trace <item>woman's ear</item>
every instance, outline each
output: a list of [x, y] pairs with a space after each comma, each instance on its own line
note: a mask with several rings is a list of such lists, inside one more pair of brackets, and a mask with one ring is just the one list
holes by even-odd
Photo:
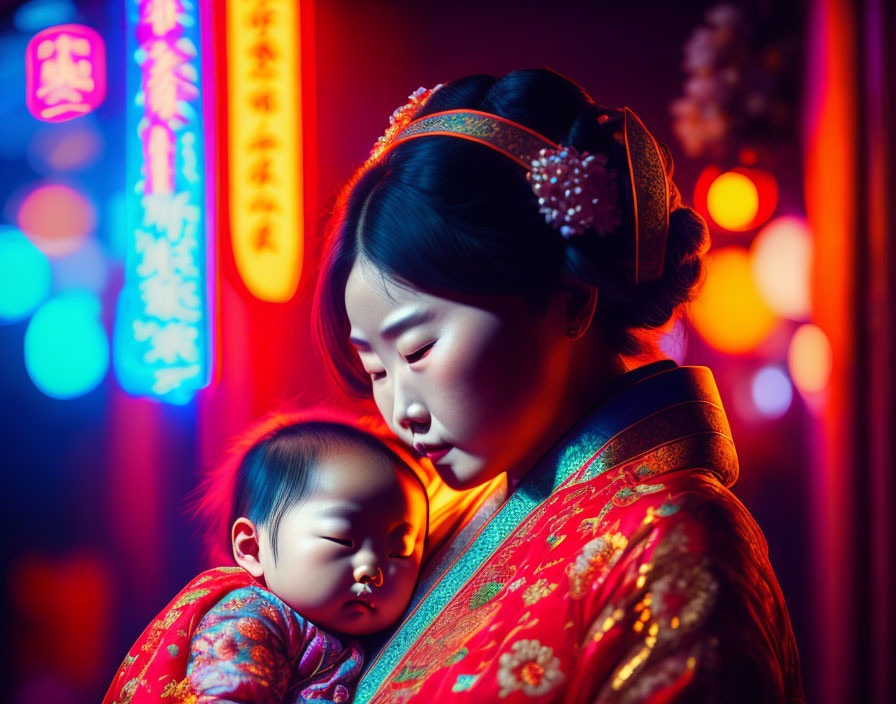
[[232, 527], [232, 542], [233, 554], [237, 564], [248, 572], [254, 577], [259, 578], [263, 577], [264, 571], [260, 558], [260, 544], [261, 540], [258, 529], [250, 519], [241, 516], [234, 523]]
[[568, 295], [566, 312], [567, 336], [574, 340], [580, 339], [588, 330], [592, 322], [596, 309], [598, 294], [597, 288], [578, 281], [574, 281], [567, 284]]

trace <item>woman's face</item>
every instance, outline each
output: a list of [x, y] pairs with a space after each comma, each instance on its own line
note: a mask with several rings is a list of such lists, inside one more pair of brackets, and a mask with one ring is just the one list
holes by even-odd
[[371, 376], [374, 399], [385, 421], [401, 439], [429, 457], [444, 480], [456, 490], [478, 485], [505, 471], [520, 475], [529, 469], [544, 449], [545, 429], [562, 405], [570, 371], [570, 342], [565, 307], [559, 295], [552, 298], [546, 311], [536, 311], [520, 296], [497, 296], [458, 300], [443, 298], [410, 288], [382, 276], [373, 266], [361, 259], [353, 268], [346, 284], [345, 305], [351, 328], [351, 340], [367, 373]]

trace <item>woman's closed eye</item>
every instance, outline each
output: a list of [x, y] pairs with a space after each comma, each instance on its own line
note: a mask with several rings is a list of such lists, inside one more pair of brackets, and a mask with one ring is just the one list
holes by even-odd
[[424, 358], [434, 345], [436, 341], [433, 341], [419, 348], [410, 354], [405, 356], [405, 360], [409, 363], [412, 364]]

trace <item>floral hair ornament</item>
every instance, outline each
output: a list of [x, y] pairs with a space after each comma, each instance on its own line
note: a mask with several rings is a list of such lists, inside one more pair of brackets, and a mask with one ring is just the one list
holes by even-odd
[[539, 208], [547, 223], [559, 229], [562, 236], [567, 238], [584, 234], [590, 228], [601, 236], [610, 234], [621, 224], [614, 174], [606, 169], [608, 159], [606, 155], [581, 152], [572, 147], [539, 149], [537, 158], [532, 161], [527, 177], [538, 200]]
[[[411, 95], [411, 102], [394, 112], [388, 132], [377, 141], [367, 164], [379, 159], [399, 144], [419, 137], [440, 135], [457, 137], [485, 145], [507, 156], [524, 168], [544, 218], [566, 238], [583, 235], [591, 229], [601, 237], [614, 232], [621, 224], [621, 209], [616, 186], [616, 175], [607, 168], [608, 155], [580, 152], [571, 146], [561, 146], [523, 125], [492, 114], [474, 110], [452, 110], [430, 114], [412, 121], [413, 115], [440, 85], [429, 91], [422, 89]], [[617, 136], [627, 152], [634, 214], [633, 239], [626, 261], [628, 277], [635, 283], [656, 280], [662, 273], [669, 218], [671, 159], [666, 159], [658, 143], [630, 109], [611, 111], [623, 118], [623, 131]]]
[[389, 118], [389, 128], [376, 142], [368, 158], [369, 162], [378, 159], [390, 146], [396, 135], [412, 121], [413, 116], [422, 105], [426, 103], [433, 93], [444, 85], [440, 83], [432, 88], [419, 87], [408, 96], [408, 102], [396, 109]]

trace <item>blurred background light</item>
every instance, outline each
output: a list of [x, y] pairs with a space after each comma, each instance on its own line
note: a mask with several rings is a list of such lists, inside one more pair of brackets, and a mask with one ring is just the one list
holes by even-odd
[[105, 243], [110, 256], [119, 261], [125, 261], [128, 249], [129, 237], [127, 207], [128, 207], [127, 196], [124, 190], [114, 191], [106, 200], [103, 217], [105, 224], [104, 230], [105, 234]]
[[774, 176], [768, 172], [753, 168], [740, 167], [724, 172], [717, 166], [710, 165], [701, 172], [694, 189], [694, 203], [697, 209], [712, 222], [725, 230], [736, 232], [751, 230], [762, 225], [774, 214], [778, 199], [778, 184]]
[[753, 402], [760, 413], [769, 418], [777, 418], [785, 414], [792, 404], [793, 392], [791, 381], [785, 372], [777, 366], [768, 366], [759, 370], [753, 378], [752, 387], [752, 396]]
[[804, 324], [797, 329], [793, 336], [788, 353], [788, 364], [791, 377], [796, 387], [805, 394], [813, 394], [823, 391], [827, 386], [831, 374], [833, 362], [831, 345], [826, 335], [821, 328], [813, 324]]
[[726, 172], [715, 178], [709, 188], [707, 195], [707, 208], [714, 221], [721, 226], [730, 230], [739, 230], [748, 229], [750, 224], [755, 219], [759, 209], [759, 195], [756, 186], [751, 179], [742, 174], [734, 172]]
[[50, 256], [63, 256], [76, 250], [83, 242], [85, 238], [96, 227], [96, 214], [93, 204], [82, 194], [70, 187], [59, 184], [50, 184], [38, 187], [26, 196], [18, 210], [17, 217], [18, 226], [43, 252]]
[[[32, 674], [27, 691], [35, 698], [25, 700], [30, 704], [83, 701], [74, 692], [106, 672], [108, 667], [109, 600], [112, 596], [112, 576], [109, 563], [103, 556], [88, 550], [79, 549], [66, 554], [50, 556], [35, 552], [26, 553], [11, 566], [8, 578], [8, 597], [12, 608], [25, 619], [29, 626], [27, 635], [17, 643], [17, 657], [36, 662], [52, 662], [55, 667]], [[42, 698], [54, 694], [67, 695], [55, 700]], [[71, 608], [72, 598], [78, 599], [78, 609]], [[72, 642], [77, 642], [80, 647], [72, 648]], [[53, 673], [58, 677], [58, 681], [51, 680]], [[64, 692], [66, 682], [70, 691]]]
[[[14, 160], [22, 157], [38, 123], [25, 108], [26, 96], [25, 63], [25, 53], [29, 39], [14, 32], [0, 34], [0, 107], [0, 118], [2, 126], [2, 138], [0, 138], [0, 158]], [[8, 170], [13, 165], [5, 165]]]
[[[0, 115], [16, 113], [28, 118], [33, 127], [34, 121], [24, 109], [25, 101], [25, 52], [29, 38], [13, 33], [6, 33], [0, 36], [0, 85], [3, 89], [0, 93]], [[4, 130], [4, 139], [0, 140], [0, 144], [4, 144], [10, 135]]]
[[733, 354], [750, 352], [775, 329], [778, 319], [761, 297], [753, 277], [749, 255], [746, 249], [739, 247], [727, 247], [709, 253], [705, 258], [706, 276], [705, 282], [696, 299], [691, 305], [690, 316], [694, 326], [704, 340], [718, 350]]
[[0, 228], [0, 323], [15, 322], [24, 318], [42, 302], [51, 292], [52, 274], [50, 264], [45, 255], [20, 231], [12, 228]]
[[50, 26], [74, 21], [78, 15], [73, 2], [69, 0], [32, 0], [21, 5], [13, 16], [13, 24], [18, 31], [25, 33], [37, 32]]
[[52, 398], [69, 399], [83, 395], [94, 389], [105, 377], [109, 364], [109, 340], [101, 322], [101, 305], [97, 296], [84, 292], [68, 292], [46, 302], [37, 311], [29, 322], [24, 339], [25, 365], [30, 377], [39, 390]]
[[32, 37], [26, 49], [25, 65], [26, 79], [26, 105], [33, 116], [39, 120], [56, 123], [76, 118], [88, 113], [101, 105], [106, 96], [106, 70], [105, 45], [101, 35], [89, 26], [75, 24], [60, 24], [43, 29]]
[[70, 289], [80, 289], [99, 294], [104, 290], [107, 280], [108, 268], [107, 257], [101, 245], [93, 238], [87, 238], [82, 246], [70, 254], [60, 257], [54, 257], [51, 261], [53, 276], [54, 286], [57, 291], [64, 291]]
[[772, 221], [762, 229], [751, 245], [751, 253], [754, 276], [761, 295], [768, 305], [781, 316], [797, 320], [805, 320], [810, 315], [810, 273], [812, 249], [812, 238], [805, 219], [794, 216], [781, 216]]
[[89, 167], [102, 155], [104, 147], [103, 137], [89, 115], [83, 119], [77, 121], [43, 125], [35, 134], [28, 147], [28, 161], [34, 170], [43, 173], [73, 171]]

